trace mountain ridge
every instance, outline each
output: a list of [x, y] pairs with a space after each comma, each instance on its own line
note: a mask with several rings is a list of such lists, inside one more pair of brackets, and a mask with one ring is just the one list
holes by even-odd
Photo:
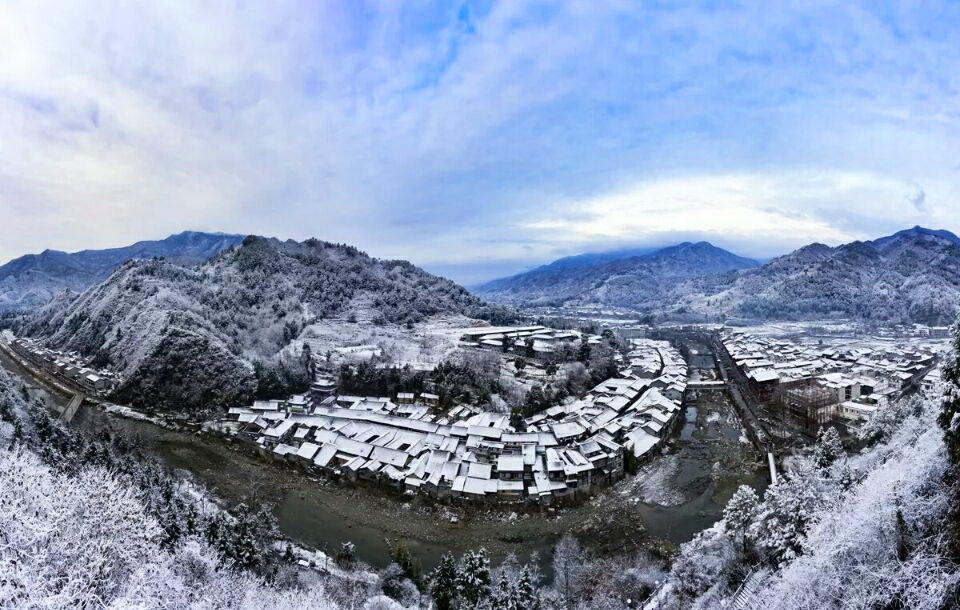
[[917, 226], [871, 240], [855, 241], [833, 247], [815, 242], [760, 264], [727, 252], [719, 262], [709, 260], [721, 250], [705, 242], [686, 242], [643, 256], [612, 261], [593, 267], [557, 271], [551, 274], [528, 273], [488, 283], [476, 292], [491, 301], [538, 306], [591, 305], [623, 306], [667, 318], [721, 321], [729, 317], [758, 320], [779, 319], [850, 318], [888, 324], [918, 322], [940, 325], [950, 323], [960, 308], [960, 237], [946, 230]]
[[[523, 273], [485, 283], [474, 290], [479, 294], [499, 302], [517, 303], [526, 300], [543, 303], [579, 298], [599, 290], [605, 294], [625, 290], [633, 277], [655, 283], [670, 278], [680, 278], [752, 267], [759, 265], [755, 260], [742, 257], [704, 241], [696, 242], [683, 242], [636, 255], [605, 259], [590, 259], [587, 263], [578, 265], [556, 264], [578, 257], [568, 257]], [[583, 256], [604, 256], [600, 255], [578, 255]]]
[[56, 294], [65, 291], [80, 292], [104, 280], [126, 260], [163, 257], [182, 265], [195, 265], [240, 242], [244, 236], [235, 234], [184, 231], [160, 240], [142, 240], [126, 246], [102, 249], [91, 249], [69, 252], [47, 248], [38, 254], [27, 254], [11, 260], [0, 267], [0, 311], [30, 309], [51, 301]]
[[[694, 308], [706, 313], [702, 303], [706, 298], [708, 307], [718, 308], [722, 314], [767, 319], [799, 319], [813, 317], [847, 317], [883, 323], [919, 322], [945, 325], [954, 319], [960, 306], [960, 238], [948, 231], [927, 229], [918, 226], [869, 241], [856, 241], [834, 247], [812, 244], [776, 259], [765, 265], [739, 274], [730, 285], [719, 290], [699, 290], [693, 286], [678, 287], [674, 295], [681, 301], [693, 301]], [[691, 289], [692, 297], [683, 295], [684, 290]]]

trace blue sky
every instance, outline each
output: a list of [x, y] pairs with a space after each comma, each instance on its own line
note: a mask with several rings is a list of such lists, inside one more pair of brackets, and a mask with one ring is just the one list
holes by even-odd
[[49, 247], [68, 250], [118, 245], [193, 228], [353, 243], [378, 257], [403, 257], [469, 284], [571, 253], [702, 238], [747, 256], [775, 256], [815, 240], [830, 244], [874, 237], [917, 224], [960, 231], [960, 5], [955, 3], [513, 2], [247, 2], [65, 3], [35, 1], [0, 4], [0, 260]]

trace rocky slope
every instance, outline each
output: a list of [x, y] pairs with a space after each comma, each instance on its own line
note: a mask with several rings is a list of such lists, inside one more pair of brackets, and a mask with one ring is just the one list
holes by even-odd
[[108, 280], [78, 296], [60, 298], [21, 321], [19, 331], [46, 340], [48, 344], [89, 355], [123, 373], [128, 378], [117, 394], [126, 401], [172, 410], [191, 410], [220, 407], [249, 400], [258, 385], [251, 361], [269, 361], [308, 325], [320, 319], [340, 319], [345, 325], [357, 320], [380, 324], [411, 324], [436, 314], [455, 313], [486, 318], [503, 310], [489, 307], [455, 283], [429, 274], [408, 262], [375, 259], [349, 246], [310, 240], [302, 243], [250, 236], [238, 247], [224, 252], [199, 267], [190, 268], [159, 260], [130, 261], [122, 265]]
[[87, 250], [71, 253], [53, 250], [46, 250], [39, 254], [29, 254], [13, 260], [0, 267], [0, 311], [29, 309], [47, 303], [56, 295], [66, 290], [81, 292], [91, 286], [104, 280], [118, 267], [127, 260], [163, 257], [177, 264], [188, 266], [198, 264], [241, 241], [244, 236], [187, 231], [158, 241], [142, 241], [125, 247], [97, 250]]
[[569, 303], [598, 303], [635, 306], [648, 305], [666, 290], [670, 289], [682, 279], [758, 266], [758, 262], [734, 254], [705, 242], [685, 243], [636, 255], [618, 256], [618, 253], [584, 255], [562, 259], [528, 272], [490, 282], [474, 289], [478, 294], [491, 300], [515, 304], [542, 305]]

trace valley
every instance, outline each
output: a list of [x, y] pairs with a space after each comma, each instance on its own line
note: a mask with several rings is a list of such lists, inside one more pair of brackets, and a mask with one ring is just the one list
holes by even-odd
[[[496, 562], [513, 552], [526, 561], [534, 552], [547, 561], [554, 545], [567, 532], [584, 540], [587, 547], [603, 556], [617, 556], [648, 548], [660, 554], [686, 541], [721, 516], [723, 505], [739, 484], [747, 482], [763, 490], [768, 474], [748, 444], [743, 443], [741, 427], [729, 403], [722, 398], [712, 398], [688, 409], [677, 435], [669, 440], [662, 457], [655, 458], [641, 473], [601, 492], [580, 505], [542, 512], [508, 507], [469, 508], [431, 502], [374, 489], [307, 476], [288, 465], [262, 459], [257, 454], [216, 436], [169, 427], [104, 411], [93, 405], [82, 408], [71, 425], [99, 434], [106, 432], [124, 437], [169, 466], [184, 473], [227, 503], [251, 502], [270, 506], [284, 535], [304, 545], [330, 553], [345, 541], [355, 543], [360, 560], [382, 569], [389, 558], [387, 541], [403, 539], [424, 569], [432, 569], [443, 554], [484, 546]], [[0, 366], [28, 382], [32, 396], [51, 404], [63, 405], [68, 398], [52, 389], [44, 389], [43, 378], [0, 353]], [[717, 477], [714, 464], [724, 464], [724, 477]], [[709, 372], [714, 366], [710, 358], [703, 362]], [[543, 566], [550, 577], [549, 562]]]
[[960, 610], [960, 18], [960, 2], [618, 2], [501, 0], [52, 2], [14, 0], [0, 3], [0, 610]]
[[[728, 283], [728, 291], [775, 270], [785, 283], [769, 289], [797, 301], [791, 277], [833, 277], [836, 256], [850, 257], [851, 248], [806, 249], [762, 265], [699, 243], [618, 257], [577, 257], [549, 267], [550, 280], [525, 278], [522, 289], [571, 290], [568, 279], [615, 268], [617, 277], [596, 286], [603, 299], [542, 299], [494, 304], [404, 261], [381, 261], [344, 244], [251, 237], [190, 266], [155, 258], [125, 261], [101, 283], [6, 318], [0, 365], [26, 386], [26, 397], [43, 405], [63, 431], [129, 448], [159, 465], [186, 489], [197, 489], [227, 515], [257, 509], [278, 538], [258, 551], [266, 561], [288, 562], [291, 552], [303, 577], [335, 579], [337, 595], [353, 595], [353, 582], [385, 591], [400, 560], [411, 583], [419, 574], [439, 574], [453, 557], [462, 562], [478, 553], [499, 570], [516, 564], [538, 575], [539, 596], [559, 595], [567, 580], [566, 553], [573, 552], [591, 577], [579, 595], [617, 598], [617, 563], [638, 566], [637, 594], [655, 605], [676, 596], [685, 562], [711, 562], [722, 550], [690, 550], [728, 542], [736, 508], [744, 502], [768, 511], [756, 527], [777, 528], [794, 513], [775, 503], [818, 468], [839, 468], [882, 439], [892, 421], [929, 416], [909, 405], [930, 398], [942, 381], [939, 365], [951, 357], [942, 315], [854, 316], [845, 307], [813, 308], [805, 315], [772, 314], [773, 320], [730, 317], [712, 296], [703, 304], [711, 314], [701, 316], [692, 295], [679, 310], [659, 306], [680, 286]], [[870, 243], [866, 261], [932, 256], [952, 267], [953, 240], [942, 233], [914, 229]], [[794, 547], [773, 545], [757, 537], [754, 551], [772, 559]], [[951, 292], [938, 292], [939, 303], [916, 306], [927, 312], [953, 307]], [[859, 475], [845, 471], [832, 473], [826, 491]], [[648, 301], [622, 300], [617, 289]], [[912, 407], [912, 417], [889, 415]], [[35, 413], [33, 427], [48, 428]]]

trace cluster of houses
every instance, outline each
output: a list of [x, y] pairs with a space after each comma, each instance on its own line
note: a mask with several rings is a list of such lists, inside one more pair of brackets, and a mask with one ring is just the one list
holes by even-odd
[[879, 337], [892, 338], [915, 337], [937, 339], [944, 339], [950, 336], [950, 326], [929, 326], [922, 324], [912, 324], [910, 325], [898, 325], [879, 329], [875, 332]]
[[59, 380], [82, 387], [88, 394], [107, 395], [120, 381], [119, 375], [111, 371], [90, 366], [89, 362], [75, 352], [63, 352], [47, 348], [30, 338], [16, 338], [9, 343], [10, 348], [20, 356]]
[[601, 342], [602, 338], [597, 335], [589, 335], [573, 330], [558, 330], [539, 325], [526, 326], [482, 327], [460, 329], [459, 334], [460, 346], [504, 350], [536, 356], [542, 356], [555, 351], [559, 345], [566, 343], [579, 343], [585, 339], [592, 345]]
[[883, 338], [830, 340], [826, 342], [817, 337], [802, 337], [786, 339], [761, 336], [727, 327], [720, 332], [721, 343], [738, 369], [748, 380], [757, 396], [762, 400], [772, 397], [781, 389], [814, 382], [833, 405], [835, 414], [851, 423], [868, 420], [876, 409], [911, 386], [922, 385], [927, 377], [935, 373], [935, 366], [945, 342], [934, 340], [892, 340]]
[[[437, 396], [401, 394], [394, 398], [338, 395], [333, 379], [319, 378], [307, 395], [292, 396], [288, 400], [258, 401], [247, 407], [230, 409], [228, 430], [255, 445], [264, 455], [298, 464], [308, 471], [373, 482], [393, 488], [456, 501], [485, 502], [498, 501], [544, 504], [579, 497], [624, 476], [625, 451], [640, 459], [651, 455], [679, 421], [687, 373], [681, 354], [667, 344], [639, 339], [623, 377], [608, 379], [591, 390], [584, 398], [551, 408], [526, 419], [521, 427], [512, 427], [509, 416], [460, 405], [445, 413], [437, 413]], [[631, 373], [635, 361], [638, 374]]]

